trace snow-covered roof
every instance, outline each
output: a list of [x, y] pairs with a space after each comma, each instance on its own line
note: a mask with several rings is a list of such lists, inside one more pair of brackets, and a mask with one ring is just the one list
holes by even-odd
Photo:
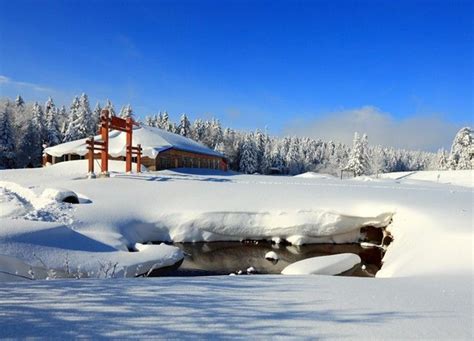
[[[223, 157], [222, 154], [188, 138], [157, 128], [146, 126], [141, 126], [133, 129], [133, 145], [141, 144], [142, 150], [142, 156], [154, 158], [161, 152], [173, 148], [179, 150], [219, 157]], [[86, 155], [88, 151], [86, 142], [86, 138], [77, 140], [46, 148], [44, 152], [52, 156], [59, 157], [68, 154]], [[109, 132], [109, 154], [113, 157], [126, 156], [126, 133], [113, 130]], [[96, 141], [101, 141], [100, 134], [94, 137]]]

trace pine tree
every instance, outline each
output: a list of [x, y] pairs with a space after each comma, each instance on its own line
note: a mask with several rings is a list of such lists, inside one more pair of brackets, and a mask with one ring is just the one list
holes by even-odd
[[92, 133], [92, 135], [96, 135], [100, 127], [100, 118], [102, 110], [102, 108], [99, 102], [97, 102], [95, 107], [92, 113], [92, 120], [94, 128], [94, 130]]
[[273, 168], [273, 144], [270, 138], [269, 139], [267, 135], [267, 139], [265, 139], [264, 146], [264, 150], [260, 166], [260, 170], [262, 174], [269, 174], [271, 171], [272, 166]]
[[131, 118], [133, 118], [133, 112], [132, 108], [130, 104], [126, 104], [128, 105], [123, 106], [120, 113], [120, 117], [124, 119]]
[[171, 122], [169, 118], [169, 114], [165, 110], [161, 115], [161, 117], [160, 128], [165, 130], [169, 132], [175, 132], [175, 128], [173, 123]]
[[380, 146], [375, 146], [371, 151], [371, 155], [369, 159], [370, 160], [369, 165], [370, 173], [375, 174], [383, 173], [387, 172], [386, 158], [385, 150]]
[[461, 170], [472, 169], [474, 161], [473, 159], [474, 155], [473, 136], [473, 130], [469, 127], [464, 127], [458, 131], [453, 141], [449, 158], [449, 168], [452, 170]]
[[38, 136], [38, 141], [35, 141], [40, 145], [38, 146], [42, 146], [42, 144], [47, 142], [47, 135], [45, 117], [42, 107], [37, 103], [39, 102], [35, 102], [33, 106], [32, 113], [32, 121]]
[[288, 151], [286, 157], [286, 161], [285, 159], [288, 169], [289, 173], [293, 175], [298, 174], [301, 172], [302, 161], [301, 152], [299, 144], [300, 140], [296, 137], [292, 137], [290, 141]]
[[45, 111], [46, 123], [45, 121], [46, 129], [46, 139], [45, 143], [49, 146], [53, 146], [61, 142], [62, 138], [59, 126], [58, 119], [59, 114], [57, 109], [52, 98], [50, 96], [48, 100], [45, 104]]
[[61, 141], [64, 141], [64, 139], [68, 126], [68, 118], [69, 118], [67, 110], [65, 106], [63, 104], [60, 109], [58, 115], [60, 123], [61, 122], [60, 126], [61, 126], [60, 130], [61, 136]]
[[448, 169], [448, 163], [449, 165], [448, 159], [448, 155], [447, 151], [443, 148], [442, 148], [438, 150], [436, 158], [436, 163], [433, 168], [433, 169], [440, 170], [444, 170]]
[[192, 127], [191, 132], [192, 130], [192, 138], [196, 141], [203, 143], [204, 138], [205, 134], [205, 128], [204, 123], [202, 119], [196, 119], [193, 124]]
[[211, 126], [211, 132], [212, 146], [213, 148], [222, 141], [223, 137], [223, 133], [220, 121], [217, 119], [212, 119]]
[[73, 100], [72, 105], [71, 103], [70, 109], [69, 116], [67, 120], [67, 127], [64, 135], [63, 142], [67, 142], [75, 140], [82, 138], [79, 133], [79, 115], [80, 105], [79, 98], [76, 96]]
[[178, 134], [186, 137], [190, 137], [191, 135], [191, 124], [186, 115], [186, 114], [183, 113], [180, 120], [180, 124], [178, 126], [177, 131], [178, 129]]
[[42, 149], [38, 132], [34, 123], [32, 120], [28, 120], [24, 128], [21, 133], [21, 137], [19, 140], [19, 145], [18, 149], [20, 154], [18, 158], [20, 166], [25, 167], [35, 167], [41, 165], [42, 155]]
[[22, 95], [18, 95], [15, 101], [15, 103], [17, 107], [21, 107], [24, 106], [24, 102], [25, 103], [22, 97], [20, 96]]
[[148, 114], [145, 118], [145, 123], [147, 126], [154, 127], [155, 125], [154, 117], [152, 116], [148, 116]]
[[15, 164], [15, 138], [13, 128], [12, 118], [9, 111], [6, 107], [0, 114], [0, 168], [13, 168]]
[[285, 140], [281, 140], [277, 142], [272, 150], [271, 155], [272, 164], [272, 168], [278, 169], [280, 173], [284, 173], [284, 167], [285, 169], [284, 163], [284, 159], [285, 148], [283, 145], [283, 141]]
[[367, 150], [367, 138], [365, 134], [361, 140], [357, 132], [354, 135], [353, 145], [348, 163], [345, 168], [345, 170], [349, 170], [354, 172], [355, 176], [359, 176], [368, 173], [368, 169], [369, 169], [368, 165]]
[[95, 123], [92, 117], [92, 113], [89, 102], [88, 97], [84, 92], [79, 99], [79, 105], [77, 122], [76, 124], [78, 131], [79, 138], [84, 138], [96, 134], [96, 128]]
[[240, 161], [239, 166], [240, 171], [247, 174], [254, 174], [257, 170], [257, 161], [256, 148], [253, 140], [251, 135], [247, 135], [244, 140], [244, 143], [242, 144]]
[[265, 152], [265, 144], [267, 136], [258, 129], [257, 129], [254, 135], [256, 149], [257, 155], [257, 167], [260, 173], [265, 173], [262, 168], [264, 152]]
[[116, 114], [114, 106], [112, 102], [108, 99], [106, 100], [106, 104], [104, 108], [105, 110], [106, 108], [109, 112], [109, 116], [111, 117], [112, 116], [116, 116]]

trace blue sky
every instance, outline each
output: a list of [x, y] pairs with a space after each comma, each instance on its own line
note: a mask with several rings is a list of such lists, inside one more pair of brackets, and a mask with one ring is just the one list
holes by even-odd
[[[93, 103], [110, 98], [117, 107], [130, 102], [139, 116], [167, 109], [175, 120], [185, 111], [191, 118], [216, 116], [226, 125], [242, 129], [267, 128], [273, 134], [293, 133], [313, 136], [320, 124], [334, 118], [346, 126], [365, 119], [362, 128], [378, 131], [378, 125], [371, 126], [372, 116], [359, 114], [366, 109], [390, 122], [384, 129], [401, 129], [410, 122], [444, 125], [453, 130], [473, 122], [473, 2], [462, 1], [135, 1], [21, 1], [0, 0], [0, 90], [2, 96], [15, 96], [19, 91], [28, 100], [45, 100], [50, 94], [58, 103], [70, 104], [73, 95], [87, 92]], [[405, 146], [429, 149], [445, 143], [440, 140], [425, 146], [414, 144]], [[343, 140], [350, 139], [350, 132], [328, 131]]]

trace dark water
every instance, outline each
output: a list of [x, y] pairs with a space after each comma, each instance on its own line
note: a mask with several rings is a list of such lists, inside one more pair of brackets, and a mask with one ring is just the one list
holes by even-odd
[[[256, 274], [280, 274], [283, 269], [290, 264], [307, 258], [345, 253], [351, 253], [358, 254], [362, 260], [361, 264], [340, 275], [347, 276], [373, 277], [380, 268], [382, 264], [383, 250], [377, 247], [369, 248], [364, 248], [357, 244], [312, 244], [299, 246], [275, 244], [264, 241], [250, 241], [248, 242], [223, 242], [201, 243], [180, 243], [172, 244], [183, 250], [186, 258], [178, 269], [166, 269], [153, 272], [150, 276], [200, 276], [227, 275], [234, 273], [247, 274], [247, 269], [253, 267]], [[265, 254], [270, 251], [274, 251], [280, 259], [276, 262], [265, 259]]]

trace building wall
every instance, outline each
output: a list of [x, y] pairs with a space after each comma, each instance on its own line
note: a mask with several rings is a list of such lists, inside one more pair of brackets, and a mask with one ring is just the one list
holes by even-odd
[[225, 160], [221, 157], [207, 155], [188, 152], [174, 149], [170, 149], [163, 152], [158, 155], [155, 161], [155, 169], [157, 170], [175, 168], [180, 168], [184, 167], [189, 168], [201, 168], [218, 169], [222, 170], [227, 171], [227, 164]]
[[[170, 149], [161, 153], [154, 159], [147, 157], [142, 157], [142, 164], [150, 171], [175, 168], [180, 168], [184, 167], [189, 168], [199, 168], [218, 169], [227, 171], [227, 163], [225, 159], [220, 157], [188, 152], [172, 149]], [[47, 154], [44, 160], [43, 159], [44, 164], [49, 163], [55, 164], [60, 162], [83, 159], [87, 159], [89, 156], [81, 156], [74, 154], [68, 154], [61, 157], [53, 157]], [[109, 160], [125, 160], [125, 157], [109, 157]], [[98, 153], [94, 154], [94, 159], [100, 159], [100, 154]], [[131, 161], [136, 162], [135, 156]]]

